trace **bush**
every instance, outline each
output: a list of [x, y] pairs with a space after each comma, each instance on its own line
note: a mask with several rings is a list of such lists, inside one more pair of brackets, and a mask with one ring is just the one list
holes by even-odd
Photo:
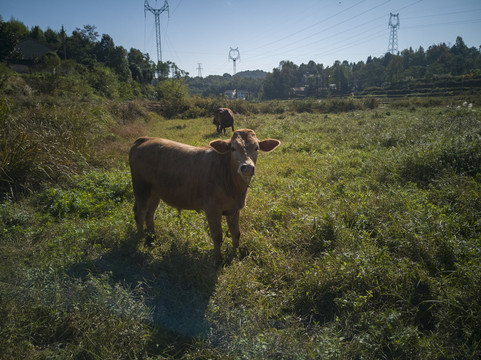
[[173, 117], [179, 115], [183, 113], [189, 109], [189, 100], [187, 88], [182, 80], [175, 80], [167, 80], [161, 81], [157, 84], [156, 88], [157, 94], [157, 99], [161, 102], [162, 106], [162, 115], [168, 118]]

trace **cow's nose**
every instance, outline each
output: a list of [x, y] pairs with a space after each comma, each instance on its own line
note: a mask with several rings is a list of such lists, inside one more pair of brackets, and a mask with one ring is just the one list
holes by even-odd
[[254, 175], [255, 169], [255, 167], [251, 165], [247, 164], [241, 164], [239, 168], [241, 174], [244, 175]]

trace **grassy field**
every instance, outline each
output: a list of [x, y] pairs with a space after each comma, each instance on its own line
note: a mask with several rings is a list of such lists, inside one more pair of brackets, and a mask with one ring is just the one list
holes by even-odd
[[[225, 265], [215, 268], [207, 223], [204, 214], [176, 211], [161, 203], [156, 215], [157, 228], [153, 245], [148, 247], [136, 236], [132, 210], [133, 198], [127, 161], [128, 146], [140, 135], [160, 136], [195, 145], [205, 145], [217, 137], [211, 118], [166, 120], [135, 105], [110, 105], [109, 116], [96, 104], [74, 107], [31, 107], [35, 131], [51, 135], [57, 146], [26, 141], [32, 130], [25, 126], [6, 126], [28, 116], [11, 105], [2, 104], [3, 125], [20, 144], [16, 149], [4, 137], [2, 162], [10, 155], [18, 175], [30, 165], [32, 181], [23, 182], [23, 195], [9, 196], [0, 205], [0, 359], [462, 359], [480, 358], [481, 354], [481, 115], [477, 103], [473, 108], [439, 105], [426, 107], [414, 102], [405, 106], [388, 105], [370, 110], [323, 114], [288, 111], [272, 114], [238, 115], [236, 127], [254, 128], [259, 138], [275, 137], [283, 143], [272, 153], [259, 155], [257, 168], [240, 221], [242, 232], [240, 252], [233, 252], [228, 233], [223, 246]], [[82, 172], [63, 173], [63, 167], [72, 162], [84, 164]], [[36, 184], [34, 174], [47, 174], [51, 185]], [[126, 120], [121, 117], [130, 111], [134, 114]], [[78, 122], [78, 115], [89, 121]], [[6, 192], [16, 195], [12, 187]]]

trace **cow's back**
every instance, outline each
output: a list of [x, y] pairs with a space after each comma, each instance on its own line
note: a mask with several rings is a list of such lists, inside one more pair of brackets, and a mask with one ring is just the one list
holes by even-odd
[[225, 107], [221, 113], [221, 124], [225, 126], [226, 127], [232, 126], [234, 121], [234, 115], [231, 109]]
[[151, 191], [159, 195], [164, 202], [178, 209], [203, 210], [205, 201], [216, 187], [220, 186], [219, 182], [224, 178], [223, 173], [226, 166], [221, 164], [222, 157], [213, 150], [209, 148], [196, 147], [160, 138], [140, 138], [134, 144], [129, 155], [129, 161], [131, 169], [133, 186], [146, 187]]

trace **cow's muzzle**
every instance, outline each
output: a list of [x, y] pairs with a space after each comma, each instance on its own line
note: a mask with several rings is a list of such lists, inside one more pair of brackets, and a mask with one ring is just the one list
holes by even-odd
[[241, 164], [238, 169], [238, 173], [242, 176], [253, 176], [255, 172], [255, 166], [248, 164]]

